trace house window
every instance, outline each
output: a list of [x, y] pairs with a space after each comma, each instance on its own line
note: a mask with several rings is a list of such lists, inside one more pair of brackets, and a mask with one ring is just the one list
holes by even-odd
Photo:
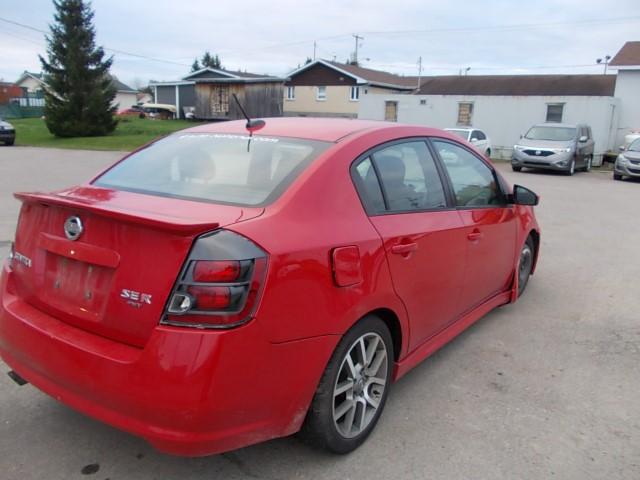
[[295, 86], [287, 86], [287, 97], [286, 95], [287, 100], [295, 100]]
[[385, 121], [397, 122], [397, 118], [398, 102], [394, 101], [385, 101]]
[[421, 99], [420, 101], [420, 105], [426, 105], [427, 103], [426, 99]]
[[462, 102], [458, 104], [458, 114], [457, 125], [469, 126], [472, 124], [473, 104], [474, 103]]
[[211, 93], [211, 112], [214, 114], [223, 115], [227, 116], [229, 109], [229, 86], [213, 86]]
[[359, 99], [359, 92], [360, 94], [359, 87], [357, 86], [352, 86], [350, 89], [350, 101], [358, 101]]
[[546, 122], [555, 122], [559, 123], [562, 122], [563, 111], [564, 103], [559, 103], [557, 104], [547, 104]]
[[317, 89], [317, 93], [316, 98], [318, 101], [322, 101], [326, 100], [327, 96], [326, 90], [326, 86], [318, 86]]

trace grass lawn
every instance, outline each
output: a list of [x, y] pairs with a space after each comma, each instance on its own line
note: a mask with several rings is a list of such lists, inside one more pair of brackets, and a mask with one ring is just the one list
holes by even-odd
[[39, 118], [31, 118], [27, 119], [14, 119], [10, 121], [16, 129], [16, 145], [73, 149], [104, 150], [113, 150], [130, 151], [160, 136], [182, 129], [199, 125], [200, 123], [191, 121], [179, 120], [156, 120], [133, 118], [120, 119], [117, 128], [113, 134], [101, 137], [58, 138], [50, 134], [43, 120]]

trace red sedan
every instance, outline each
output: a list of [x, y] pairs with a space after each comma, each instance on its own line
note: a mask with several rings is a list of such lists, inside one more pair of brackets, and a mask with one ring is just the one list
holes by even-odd
[[386, 123], [331, 119], [267, 118], [265, 127], [249, 136], [243, 121], [205, 125], [176, 133], [128, 155], [87, 184], [52, 193], [18, 193], [22, 206], [14, 245], [2, 268], [0, 287], [0, 353], [16, 381], [27, 381], [73, 408], [146, 439], [161, 451], [190, 456], [212, 454], [299, 432], [314, 443], [343, 454], [361, 445], [376, 425], [393, 382], [492, 309], [520, 297], [536, 264], [541, 239], [533, 208], [539, 197], [522, 186], [511, 188], [481, 153], [455, 135], [434, 129]]

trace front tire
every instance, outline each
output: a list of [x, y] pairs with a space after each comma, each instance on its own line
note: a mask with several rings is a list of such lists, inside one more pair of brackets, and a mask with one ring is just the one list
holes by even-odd
[[573, 158], [567, 171], [565, 171], [565, 175], [569, 176], [573, 176], [575, 172], [575, 165], [576, 163], [575, 158]]
[[517, 166], [512, 165], [512, 170], [515, 172], [519, 172], [523, 169], [521, 168], [523, 167]]
[[394, 359], [393, 342], [388, 327], [380, 318], [372, 315], [365, 317], [347, 332], [336, 348], [319, 383], [300, 434], [303, 439], [312, 444], [338, 454], [345, 454], [351, 452], [363, 443], [375, 427], [385, 405], [390, 385]]

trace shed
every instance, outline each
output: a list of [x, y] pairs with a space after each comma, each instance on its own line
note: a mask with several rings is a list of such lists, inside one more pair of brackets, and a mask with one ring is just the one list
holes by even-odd
[[194, 83], [195, 103], [195, 116], [200, 119], [215, 120], [231, 120], [243, 118], [242, 113], [232, 99], [232, 94], [236, 94], [248, 115], [254, 117], [268, 117], [281, 116], [283, 108], [283, 92], [284, 78], [221, 69], [205, 68], [187, 75], [183, 80]]

